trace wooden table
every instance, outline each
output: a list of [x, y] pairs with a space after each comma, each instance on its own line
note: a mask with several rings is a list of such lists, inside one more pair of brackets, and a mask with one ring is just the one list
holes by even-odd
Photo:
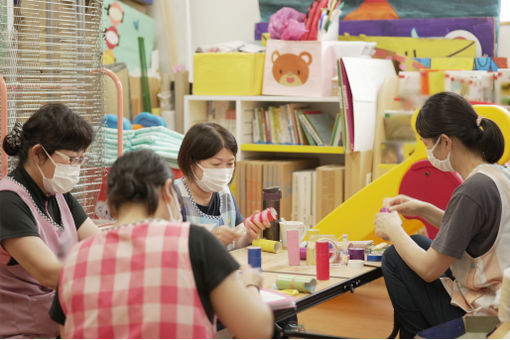
[[[275, 317], [276, 321], [283, 320], [300, 312], [349, 291], [353, 292], [356, 287], [374, 280], [382, 276], [382, 271], [380, 267], [380, 262], [366, 262], [364, 266], [360, 268], [351, 268], [347, 266], [334, 264], [330, 265], [330, 279], [322, 281], [317, 280], [317, 284], [315, 292], [311, 294], [301, 293], [295, 296], [296, 306], [296, 310], [290, 309], [276, 312]], [[298, 276], [316, 276], [316, 265], [307, 265], [305, 261], [301, 261], [300, 266], [288, 266], [288, 259], [287, 250], [284, 249], [277, 254], [262, 252], [261, 260], [262, 268], [262, 274], [264, 278], [264, 287], [272, 289], [278, 275], [281, 274], [290, 274]], [[248, 261], [247, 248], [242, 248], [229, 252], [241, 265], [247, 265]]]

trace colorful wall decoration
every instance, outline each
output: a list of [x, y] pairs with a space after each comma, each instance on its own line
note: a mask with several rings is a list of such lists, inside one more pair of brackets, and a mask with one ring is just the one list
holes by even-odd
[[155, 28], [155, 21], [150, 17], [126, 5], [120, 1], [110, 0], [104, 0], [104, 10], [102, 24], [102, 28], [104, 32], [104, 43], [102, 59], [104, 64], [110, 64], [116, 62], [125, 62], [130, 72], [140, 68], [140, 62], [138, 46], [138, 37], [144, 37], [147, 64], [150, 66], [151, 57], [154, 44]]
[[[354, 16], [357, 20], [378, 19], [388, 19], [389, 17], [378, 17], [374, 18], [374, 10], [379, 10], [382, 15], [391, 15], [393, 19], [395, 14], [399, 18], [403, 19], [408, 18], [433, 18], [456, 17], [499, 17], [499, 6], [500, 0], [382, 0], [343, 0], [344, 5], [342, 17], [348, 16], [352, 12], [356, 12]], [[306, 13], [312, 1], [294, 0], [259, 0], [259, 5], [261, 16], [261, 21], [269, 22], [269, 17], [280, 8], [285, 6], [294, 8], [301, 12]]]
[[[407, 37], [412, 36], [413, 32], [419, 37], [444, 37], [448, 35], [457, 33], [462, 34], [459, 30], [470, 33], [476, 37], [481, 54], [485, 54], [492, 57], [495, 51], [495, 19], [492, 17], [475, 17], [471, 18], [443, 18], [421, 19], [381, 20], [367, 20], [355, 21], [343, 20], [339, 26], [339, 34], [343, 35], [346, 33], [352, 35], [384, 36]], [[468, 33], [464, 33], [467, 39]]]

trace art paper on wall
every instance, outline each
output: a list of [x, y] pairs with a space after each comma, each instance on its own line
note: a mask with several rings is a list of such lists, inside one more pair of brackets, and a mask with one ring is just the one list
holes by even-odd
[[150, 65], [155, 35], [155, 21], [150, 17], [126, 5], [120, 1], [110, 0], [104, 0], [104, 11], [102, 23], [102, 28], [105, 34], [102, 61], [105, 64], [110, 64], [116, 62], [125, 62], [130, 73], [140, 68], [140, 61], [138, 45], [138, 37], [144, 37], [146, 58], [148, 66]]
[[479, 17], [477, 18], [441, 18], [419, 19], [381, 20], [363, 20], [353, 21], [343, 20], [339, 26], [339, 35], [347, 34], [352, 35], [384, 36], [407, 37], [412, 37], [414, 34], [421, 38], [435, 37], [462, 38], [476, 41], [477, 51], [478, 58], [484, 54], [490, 56], [494, 56], [495, 50], [495, 19], [491, 17]]
[[352, 36], [339, 36], [339, 40], [346, 41], [369, 41], [376, 42], [378, 48], [392, 51], [401, 55], [417, 58], [424, 57], [424, 58], [435, 57], [463, 57], [474, 58], [476, 53], [476, 47], [475, 42], [470, 40], [450, 39], [432, 39], [422, 38], [400, 37], [368, 36], [363, 35], [359, 36]]
[[[433, 0], [364, 0], [343, 0], [344, 6], [342, 9], [342, 18], [355, 18], [356, 20], [391, 19], [443, 18], [446, 17], [499, 17], [499, 0], [459, 0], [455, 1]], [[267, 22], [272, 14], [282, 7], [291, 7], [301, 12], [306, 13], [308, 7], [312, 1], [292, 0], [259, 0], [259, 7], [261, 15], [261, 20]]]

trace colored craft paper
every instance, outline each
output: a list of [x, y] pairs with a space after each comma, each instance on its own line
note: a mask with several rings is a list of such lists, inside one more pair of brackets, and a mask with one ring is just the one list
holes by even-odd
[[500, 68], [508, 68], [508, 61], [507, 57], [494, 57], [493, 59], [496, 64], [498, 66], [498, 70]]
[[431, 64], [431, 62], [430, 58], [414, 58], [415, 60], [424, 65], [428, 68], [430, 68]]
[[277, 289], [296, 289], [300, 292], [305, 293], [314, 293], [316, 286], [316, 280], [312, 277], [296, 276], [284, 274], [279, 274], [276, 279], [276, 285]]
[[456, 39], [433, 39], [421, 38], [399, 37], [369, 36], [360, 35], [362, 36], [339, 36], [339, 40], [348, 41], [371, 41], [377, 43], [377, 47], [383, 49], [395, 52], [402, 55], [418, 58], [422, 57], [426, 58], [431, 57], [467, 57], [474, 58], [476, 50], [475, 41]]
[[441, 71], [437, 71], [439, 72], [429, 72], [428, 75], [429, 81], [428, 79], [429, 89], [429, 94], [432, 95], [437, 93], [442, 92], [445, 90], [445, 72]]
[[267, 252], [276, 253], [280, 252], [281, 248], [281, 243], [277, 241], [270, 240], [264, 239], [256, 239], [252, 241], [252, 246], [256, 246], [260, 247], [263, 251]]
[[494, 72], [498, 71], [498, 67], [499, 68], [497, 64], [492, 58], [488, 57], [484, 57], [480, 58], [475, 58], [474, 69], [475, 70], [481, 70]]
[[[476, 37], [480, 44], [482, 53], [492, 57], [495, 53], [495, 18], [489, 17], [477, 17], [471, 18], [440, 18], [418, 19], [382, 20], [372, 20], [342, 21], [339, 27], [339, 35], [347, 34], [352, 35], [382, 36], [403, 37], [411, 37], [413, 29], [420, 38], [434, 37], [444, 37], [451, 32], [461, 30], [471, 33]], [[260, 31], [263, 29], [263, 25], [258, 25]]]
[[105, 32], [105, 39], [103, 42], [103, 63], [125, 62], [130, 73], [140, 68], [140, 61], [138, 45], [138, 37], [144, 37], [144, 42], [146, 59], [148, 68], [150, 66], [155, 34], [155, 20], [148, 16], [126, 5], [119, 1], [109, 0], [104, 0], [104, 14], [102, 22], [102, 28]]
[[431, 58], [431, 69], [438, 70], [473, 70], [474, 62], [474, 58]]

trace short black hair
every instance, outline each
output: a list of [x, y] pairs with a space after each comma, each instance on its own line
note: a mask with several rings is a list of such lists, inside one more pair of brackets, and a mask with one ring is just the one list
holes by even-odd
[[192, 169], [192, 165], [198, 161], [211, 158], [224, 148], [226, 148], [232, 152], [235, 158], [237, 152], [238, 146], [234, 136], [226, 128], [216, 123], [209, 122], [205, 123], [199, 123], [192, 126], [185, 135], [180, 148], [178, 156], [178, 165], [185, 176], [191, 181], [195, 181], [194, 175]]
[[495, 122], [487, 118], [482, 118], [478, 127], [477, 123], [478, 115], [471, 104], [464, 97], [452, 92], [441, 92], [430, 97], [419, 111], [416, 122], [416, 129], [419, 135], [423, 138], [432, 138], [436, 139], [442, 134], [459, 139], [468, 149], [480, 153], [484, 160], [490, 163], [497, 163], [503, 154], [504, 148], [504, 138], [501, 131]]
[[6, 153], [11, 156], [17, 155], [21, 163], [25, 163], [28, 157], [30, 148], [40, 143], [50, 155], [55, 151], [63, 149], [66, 150], [78, 151], [87, 149], [94, 137], [94, 134], [91, 126], [83, 117], [73, 112], [70, 108], [63, 104], [59, 103], [51, 103], [43, 106], [39, 109], [23, 124], [20, 145], [13, 145], [7, 142], [7, 138], [4, 138], [3, 144], [3, 148]]
[[131, 202], [142, 203], [146, 204], [148, 214], [151, 215], [156, 211], [159, 201], [159, 190], [165, 183], [169, 179], [173, 179], [173, 174], [169, 166], [160, 156], [150, 149], [141, 149], [126, 153], [116, 160], [110, 169], [107, 180], [107, 201], [110, 206], [118, 210], [122, 204]]

